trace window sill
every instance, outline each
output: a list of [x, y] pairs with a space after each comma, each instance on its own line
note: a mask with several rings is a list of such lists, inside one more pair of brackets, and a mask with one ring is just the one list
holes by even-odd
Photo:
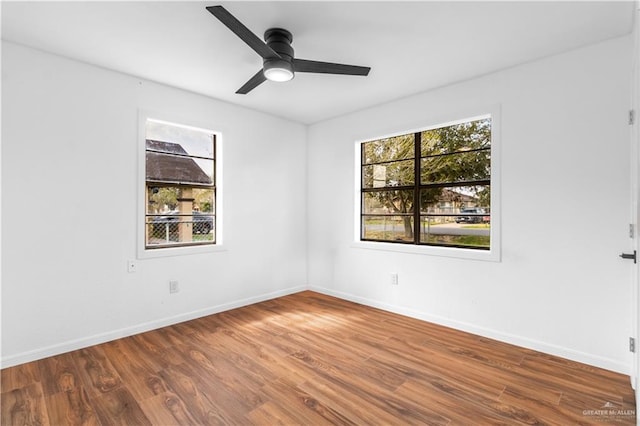
[[354, 241], [351, 245], [352, 248], [384, 251], [422, 255], [448, 257], [461, 259], [500, 262], [500, 253], [496, 250], [481, 250], [443, 247], [437, 246], [424, 246], [409, 244], [359, 241]]
[[189, 255], [193, 255], [226, 251], [228, 249], [221, 245], [208, 245], [206, 246], [201, 246], [171, 247], [152, 249], [144, 249], [138, 251], [138, 259], [146, 259], [178, 256]]

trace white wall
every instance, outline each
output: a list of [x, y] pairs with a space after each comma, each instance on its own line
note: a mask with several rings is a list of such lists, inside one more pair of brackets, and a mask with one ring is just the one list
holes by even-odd
[[[422, 94], [311, 126], [308, 133], [308, 198], [309, 284], [313, 289], [584, 362], [629, 374], [631, 363], [627, 340], [631, 334], [630, 262], [621, 260], [617, 254], [631, 247], [628, 232], [630, 206], [629, 127], [626, 120], [630, 101], [631, 37], [625, 37]], [[499, 103], [502, 113], [502, 199], [501, 206], [502, 220], [502, 258], [499, 263], [361, 249], [352, 246], [354, 231], [354, 142], [427, 126], [457, 112], [485, 108]], [[399, 273], [399, 286], [390, 286], [389, 272]]]
[[[617, 256], [632, 245], [626, 235], [629, 219], [629, 130], [626, 122], [630, 87], [631, 37], [624, 37], [307, 127], [168, 87], [3, 42], [2, 47], [2, 367], [305, 288], [307, 284], [314, 289], [626, 373], [632, 365], [626, 342], [631, 332], [630, 264]], [[502, 113], [502, 259], [498, 263], [353, 248], [354, 141], [416, 128], [453, 113], [500, 104]], [[138, 108], [190, 118], [224, 134], [225, 251], [201, 255], [139, 260], [139, 272], [128, 275], [125, 261], [136, 258], [136, 199]], [[180, 280], [182, 292], [169, 296], [168, 279]], [[389, 286], [388, 272], [399, 272], [400, 286]]]
[[[300, 125], [204, 97], [11, 44], [2, 43], [2, 359], [4, 367], [216, 311], [299, 290], [306, 285], [306, 206], [305, 202], [306, 128]], [[138, 108], [188, 118], [222, 132], [224, 147], [224, 252], [140, 260], [138, 273], [127, 274], [126, 261], [136, 258]], [[171, 278], [180, 281], [181, 293], [169, 295], [167, 283]]]

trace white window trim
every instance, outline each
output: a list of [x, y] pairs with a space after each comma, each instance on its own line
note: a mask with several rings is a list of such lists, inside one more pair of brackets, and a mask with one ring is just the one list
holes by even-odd
[[[137, 148], [138, 162], [136, 183], [137, 187], [136, 195], [137, 199], [136, 219], [137, 229], [137, 259], [143, 259], [188, 255], [225, 251], [226, 249], [223, 245], [223, 155], [223, 137], [219, 131], [211, 130], [214, 126], [191, 119], [165, 113], [149, 111], [140, 109], [138, 113], [138, 127]], [[146, 249], [145, 232], [145, 223], [146, 207], [145, 203], [146, 177], [146, 157], [145, 153], [146, 141], [146, 123], [148, 119], [165, 122], [181, 126], [190, 127], [212, 133], [216, 138], [216, 150], [215, 154], [216, 164], [215, 180], [216, 194], [215, 223], [216, 243], [207, 245], [176, 247], [167, 247], [150, 249]]]
[[[357, 140], [354, 145], [354, 224], [354, 239], [351, 248], [377, 250], [424, 255], [450, 257], [464, 259], [501, 262], [501, 110], [499, 104], [489, 107], [480, 109], [462, 114], [449, 114], [442, 119], [431, 121], [422, 126], [412, 129], [404, 129], [390, 134], [373, 136]], [[361, 199], [361, 144], [365, 142], [437, 128], [488, 117], [492, 118], [491, 149], [491, 246], [490, 250], [467, 249], [463, 248], [365, 241], [360, 241]]]

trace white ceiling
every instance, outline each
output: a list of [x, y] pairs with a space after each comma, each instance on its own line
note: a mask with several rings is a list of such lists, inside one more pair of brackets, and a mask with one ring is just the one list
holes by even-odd
[[[632, 29], [634, 5], [633, 1], [539, 2], [439, 2], [435, 1], [391, 2], [285, 2], [275, 1], [245, 2], [225, 1], [189, 2], [12, 2], [2, 1], [2, 39], [11, 41], [201, 94], [308, 124], [572, 49], [629, 33]], [[235, 95], [235, 91], [261, 68], [261, 58], [204, 8], [219, 3], [262, 39], [265, 29], [281, 26], [293, 33], [293, 46], [298, 58], [366, 66], [373, 68], [368, 77], [298, 73], [292, 81], [285, 83], [266, 82], [247, 95]]]

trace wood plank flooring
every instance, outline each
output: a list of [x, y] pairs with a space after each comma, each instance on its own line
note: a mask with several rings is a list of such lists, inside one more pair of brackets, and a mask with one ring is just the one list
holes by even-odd
[[540, 424], [557, 425], [590, 424], [635, 424], [635, 401], [628, 377], [608, 371], [307, 291], [11, 368], [1, 370], [1, 425], [306, 425], [407, 425], [411, 424], [444, 425]]

